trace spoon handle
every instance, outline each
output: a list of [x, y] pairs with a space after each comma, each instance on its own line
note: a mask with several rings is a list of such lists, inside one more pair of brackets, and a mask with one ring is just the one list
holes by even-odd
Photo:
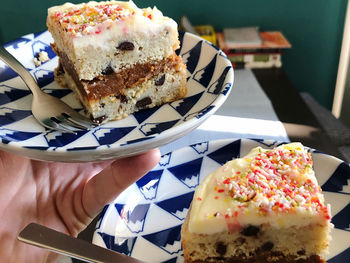
[[48, 249], [57, 253], [81, 260], [85, 262], [100, 263], [138, 263], [144, 263], [144, 262], [116, 252], [101, 247], [88, 242], [62, 233], [54, 230], [35, 223], [30, 223], [19, 233], [18, 238], [21, 241], [39, 247]]

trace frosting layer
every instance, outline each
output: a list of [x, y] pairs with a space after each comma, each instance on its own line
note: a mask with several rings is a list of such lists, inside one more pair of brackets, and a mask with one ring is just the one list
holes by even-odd
[[197, 189], [192, 203], [189, 224], [189, 231], [195, 233], [210, 234], [229, 230], [233, 232], [242, 230], [242, 226], [268, 224], [276, 228], [281, 228], [295, 226], [299, 227], [311, 224], [327, 225], [330, 220], [330, 208], [324, 204], [324, 197], [315, 177], [313, 169], [311, 156], [300, 143], [290, 143], [270, 150], [259, 147], [255, 148], [245, 157], [228, 162], [216, 171], [207, 176]]
[[91, 2], [75, 5], [68, 3], [61, 6], [52, 7], [48, 9], [47, 26], [54, 39], [57, 50], [64, 52], [73, 63], [76, 70], [81, 80], [91, 80], [100, 75], [108, 66], [116, 72], [124, 68], [132, 67], [138, 63], [143, 64], [150, 60], [161, 60], [172, 55], [179, 46], [177, 23], [169, 17], [164, 16], [156, 7], [140, 9], [131, 1], [127, 2], [117, 1], [95, 2]]

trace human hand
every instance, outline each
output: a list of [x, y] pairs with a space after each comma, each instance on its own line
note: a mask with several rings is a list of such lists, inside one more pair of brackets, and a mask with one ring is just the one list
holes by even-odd
[[16, 262], [51, 262], [59, 257], [54, 253], [22, 243], [17, 240], [18, 233], [30, 222], [35, 222], [68, 234], [75, 236], [84, 229], [103, 208], [106, 204], [112, 201], [126, 188], [149, 171], [158, 163], [160, 156], [159, 150], [155, 149], [139, 155], [122, 159], [95, 163], [61, 163], [37, 161], [25, 158], [2, 151], [0, 151], [0, 212], [1, 216], [0, 231], [0, 262]]

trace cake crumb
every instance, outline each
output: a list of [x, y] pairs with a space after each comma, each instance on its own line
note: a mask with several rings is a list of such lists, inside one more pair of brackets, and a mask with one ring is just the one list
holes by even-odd
[[47, 52], [43, 51], [42, 51], [36, 56], [38, 57], [34, 57], [33, 61], [35, 65], [36, 66], [38, 67], [39, 66], [43, 63], [50, 60], [50, 59]]

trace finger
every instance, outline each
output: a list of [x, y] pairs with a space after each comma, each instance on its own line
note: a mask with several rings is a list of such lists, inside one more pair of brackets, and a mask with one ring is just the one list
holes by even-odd
[[118, 160], [114, 162], [88, 181], [83, 191], [82, 200], [83, 207], [88, 215], [92, 218], [96, 216], [103, 208], [107, 204], [111, 202], [124, 190], [133, 183], [152, 169], [159, 161], [160, 157], [160, 153], [158, 149], [155, 149], [139, 155]]

